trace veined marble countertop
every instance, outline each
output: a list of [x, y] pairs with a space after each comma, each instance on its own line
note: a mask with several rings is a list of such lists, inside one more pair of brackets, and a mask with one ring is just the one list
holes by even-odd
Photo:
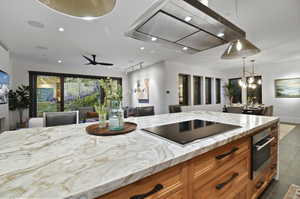
[[[268, 117], [203, 111], [159, 115], [139, 118], [131, 118], [127, 120], [138, 124], [138, 130], [125, 135], [106, 137], [89, 136], [85, 131], [86, 124], [73, 125], [47, 128], [37, 128], [6, 132], [0, 135], [0, 198], [45, 199], [91, 199], [100, 196], [172, 166], [185, 161], [251, 133], [255, 130], [279, 121], [277, 117]], [[225, 133], [196, 141], [183, 147], [149, 134], [139, 129], [149, 127], [183, 121], [193, 120], [199, 119], [238, 125], [242, 127]]]

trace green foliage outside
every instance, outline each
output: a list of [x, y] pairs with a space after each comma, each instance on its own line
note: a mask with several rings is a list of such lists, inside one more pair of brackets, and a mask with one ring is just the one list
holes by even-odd
[[94, 93], [89, 96], [87, 96], [82, 98], [78, 98], [75, 100], [70, 101], [66, 104], [65, 105], [65, 111], [74, 110], [78, 110], [79, 106], [80, 107], [94, 106], [94, 105], [99, 103], [99, 93]]

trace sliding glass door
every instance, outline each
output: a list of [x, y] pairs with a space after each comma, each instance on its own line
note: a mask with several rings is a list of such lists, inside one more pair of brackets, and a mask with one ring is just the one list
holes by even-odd
[[97, 79], [80, 78], [66, 77], [68, 78], [64, 78], [64, 109], [65, 111], [76, 110], [80, 107], [94, 106], [96, 103], [100, 102], [100, 94], [101, 90], [100, 89], [99, 80]]
[[[30, 82], [30, 86], [31, 90], [30, 93], [32, 101], [30, 108], [30, 117], [42, 117], [44, 112], [54, 112], [65, 111], [78, 110], [78, 108], [83, 107], [94, 106], [96, 103], [103, 102], [104, 98], [104, 93], [99, 84], [99, 80], [108, 77], [102, 77], [81, 75], [63, 74], [54, 73], [34, 72], [29, 72]], [[118, 84], [122, 85], [122, 78], [111, 78]]]
[[36, 106], [37, 114], [38, 118], [43, 116], [43, 112], [56, 112], [61, 110], [61, 79], [60, 77], [52, 76], [43, 76], [39, 75], [37, 76], [36, 95]]

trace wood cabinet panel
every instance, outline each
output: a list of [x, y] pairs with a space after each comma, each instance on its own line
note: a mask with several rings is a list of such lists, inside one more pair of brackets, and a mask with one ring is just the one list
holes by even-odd
[[145, 199], [165, 199], [169, 198], [174, 199], [188, 199], [184, 196], [187, 192], [187, 167], [185, 163], [173, 167], [159, 173], [141, 180], [137, 182], [120, 189], [98, 198], [96, 199], [135, 199], [134, 196], [145, 195]]
[[[193, 199], [218, 199], [222, 198], [231, 199], [235, 198], [236, 196], [237, 195], [243, 191], [242, 189], [246, 187], [248, 185], [249, 179], [249, 169], [249, 164], [248, 157], [245, 155], [243, 159], [232, 167], [232, 168], [227, 170], [226, 172], [219, 176], [214, 179], [205, 185], [199, 188], [194, 190], [194, 192]], [[247, 192], [247, 189], [244, 190]]]
[[243, 158], [245, 153], [250, 157], [250, 139], [246, 138], [226, 145], [203, 155], [192, 160], [190, 164], [190, 169], [192, 180], [195, 188], [200, 187], [207, 183], [207, 182], [220, 175], [229, 169]]
[[241, 188], [241, 191], [237, 193], [234, 197], [234, 199], [248, 199], [249, 198], [248, 191], [248, 184], [244, 186]]

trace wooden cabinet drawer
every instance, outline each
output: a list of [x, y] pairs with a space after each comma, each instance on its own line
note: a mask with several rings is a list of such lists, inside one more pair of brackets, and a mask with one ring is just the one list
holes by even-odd
[[[239, 162], [222, 174], [198, 189], [194, 190], [194, 192], [193, 199], [222, 199], [220, 198], [232, 199], [236, 198], [236, 196], [240, 194], [243, 195], [247, 195], [247, 187], [249, 180], [249, 175], [248, 177], [249, 172], [248, 168], [249, 162], [248, 157], [244, 155], [244, 158]], [[244, 188], [245, 190], [244, 194], [242, 194], [243, 190]], [[246, 198], [239, 198], [242, 199], [248, 199]]]
[[184, 191], [180, 190], [182, 191], [179, 191], [167, 197], [167, 199], [184, 199]]
[[264, 190], [268, 184], [269, 182], [270, 169], [269, 167], [265, 169], [264, 169], [254, 181], [252, 181], [251, 189], [251, 195], [252, 195], [251, 199], [255, 199], [259, 197], [259, 196]]
[[98, 198], [96, 199], [137, 199], [133, 196], [143, 195], [147, 196], [143, 199], [188, 199], [184, 197], [187, 185], [187, 168], [186, 164], [181, 164], [174, 167], [170, 168], [152, 176], [143, 179], [139, 181], [120, 189]]
[[215, 177], [223, 173], [234, 165], [242, 159], [244, 154], [247, 154], [250, 158], [250, 139], [246, 138], [229, 144], [207, 153], [196, 158], [191, 160], [190, 167], [192, 178], [194, 182], [194, 187], [198, 187], [202, 186]]

